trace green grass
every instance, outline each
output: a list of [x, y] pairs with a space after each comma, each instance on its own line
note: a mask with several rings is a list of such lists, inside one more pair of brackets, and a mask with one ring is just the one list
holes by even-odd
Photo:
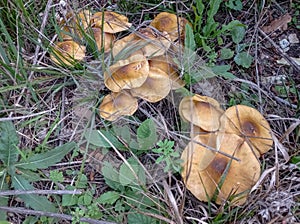
[[[255, 57], [255, 49], [252, 36], [257, 35], [254, 25], [266, 8], [288, 7], [282, 3], [267, 2], [265, 6], [247, 3], [240, 8], [240, 1], [198, 0], [172, 3], [168, 1], [119, 1], [115, 6], [108, 1], [105, 6], [128, 16], [135, 26], [128, 32], [118, 34], [117, 39], [129, 33], [145, 21], [144, 26], [160, 11], [173, 12], [190, 20], [192, 27], [186, 27], [184, 56], [176, 57], [180, 75], [187, 82], [184, 89], [171, 92], [167, 98], [154, 104], [139, 100], [139, 109], [133, 116], [121, 118], [115, 122], [105, 121], [99, 117], [98, 107], [108, 90], [103, 83], [103, 72], [111, 63], [111, 56], [96, 49], [95, 42], [89, 31], [83, 33], [81, 43], [87, 47], [87, 59], [71, 67], [57, 65], [51, 61], [49, 56], [59, 27], [55, 17], [58, 7], [49, 7], [46, 2], [4, 1], [0, 3], [0, 160], [0, 191], [19, 190], [51, 190], [52, 193], [0, 196], [0, 206], [9, 206], [11, 214], [21, 213], [9, 216], [0, 208], [0, 221], [18, 221], [24, 223], [57, 223], [63, 214], [65, 223], [75, 223], [94, 220], [102, 220], [119, 223], [197, 223], [202, 220], [208, 223], [249, 222], [261, 218], [262, 205], [270, 203], [273, 194], [278, 189], [292, 194], [298, 183], [288, 176], [299, 178], [299, 171], [286, 166], [294, 164], [299, 167], [299, 134], [300, 104], [299, 79], [289, 67], [279, 67], [275, 64], [265, 64], [265, 72], [259, 72], [260, 59]], [[189, 140], [188, 125], [180, 120], [178, 106], [181, 97], [194, 93], [207, 95], [218, 99], [224, 108], [238, 104], [250, 105], [256, 108], [260, 108], [271, 124], [274, 136], [280, 140], [280, 150], [274, 148], [263, 157], [262, 166], [268, 172], [258, 188], [251, 193], [246, 204], [240, 207], [233, 207], [230, 202], [220, 205], [198, 201], [185, 187], [180, 175], [179, 156]], [[257, 77], [273, 76], [274, 67], [289, 78], [286, 82], [261, 84]], [[74, 10], [89, 8], [94, 12], [101, 8], [91, 0], [85, 5], [78, 4]], [[16, 208], [29, 209], [32, 213], [27, 217]], [[292, 160], [286, 162], [281, 151], [286, 151]], [[295, 205], [284, 216], [293, 216], [296, 209]], [[256, 42], [260, 50], [266, 54], [263, 42]], [[277, 189], [272, 186], [272, 176], [277, 177]], [[269, 220], [279, 217], [271, 209]], [[68, 194], [66, 190], [81, 190], [78, 194]], [[295, 28], [295, 14], [289, 27]], [[40, 215], [37, 211], [51, 212]], [[63, 190], [59, 195], [56, 190]]]

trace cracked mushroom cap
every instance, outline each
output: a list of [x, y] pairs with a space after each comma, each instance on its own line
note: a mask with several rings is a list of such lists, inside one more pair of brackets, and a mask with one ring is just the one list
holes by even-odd
[[[217, 204], [221, 204], [230, 199], [234, 205], [241, 205], [246, 202], [249, 191], [259, 178], [261, 170], [259, 162], [249, 146], [242, 138], [234, 134], [224, 134], [217, 138], [219, 139], [217, 144], [219, 152], [213, 152], [206, 148], [196, 143], [197, 142], [201, 142], [201, 139], [197, 136], [190, 142], [183, 152], [181, 158], [184, 161], [183, 166], [183, 170], [181, 174], [184, 182], [186, 186], [196, 198], [202, 201], [208, 201], [215, 200]], [[220, 152], [228, 154], [228, 156], [221, 154]], [[239, 159], [237, 161], [232, 158], [234, 158]]]
[[145, 82], [140, 87], [131, 89], [130, 92], [131, 92], [133, 96], [142, 98], [143, 99], [147, 101], [152, 103], [160, 101], [168, 95], [171, 89], [171, 85], [169, 77], [166, 73], [158, 68], [152, 67], [150, 67], [149, 74]]
[[139, 54], [135, 54], [127, 59], [118, 61], [116, 63], [109, 67], [108, 71], [104, 72], [104, 83], [107, 88], [114, 92], [119, 92], [124, 89], [128, 89], [137, 88], [143, 85], [147, 78], [149, 74], [149, 64], [147, 60], [144, 55]]
[[[186, 19], [181, 17], [177, 17], [177, 15], [171, 13], [165, 12], [161, 12], [151, 21], [150, 25], [162, 32], [164, 31], [168, 33], [169, 34], [172, 41], [174, 41], [184, 36], [185, 25], [188, 23], [190, 23]], [[179, 27], [179, 32], [178, 30]]]
[[259, 111], [251, 107], [243, 105], [237, 105], [231, 107], [227, 109], [220, 119], [221, 123], [221, 130], [226, 133], [233, 133], [238, 135], [245, 139], [246, 139], [247, 143], [261, 154], [266, 153], [272, 146], [273, 142], [271, 134], [271, 130], [270, 126], [268, 122]]
[[129, 116], [133, 115], [138, 108], [138, 102], [136, 98], [132, 96], [131, 96], [129, 92], [123, 92], [125, 91], [121, 92], [115, 93], [114, 92], [110, 94], [105, 96], [99, 107], [99, 110], [100, 116], [106, 120], [110, 121], [114, 121], [120, 117], [123, 116]]
[[53, 52], [51, 52], [50, 57], [53, 62], [57, 63], [57, 64], [70, 66], [74, 64], [78, 61], [82, 61], [84, 59], [85, 55], [85, 50], [86, 50], [85, 46], [80, 45], [72, 40], [67, 40], [69, 41], [57, 42], [53, 48]]
[[108, 33], [112, 33], [112, 34], [127, 30], [131, 27], [132, 24], [128, 22], [128, 18], [125, 16], [114, 12], [108, 11], [104, 11], [106, 12], [98, 12], [93, 15], [91, 21], [91, 23], [93, 27], [97, 27], [103, 29], [104, 32]]
[[153, 57], [149, 59], [149, 66], [158, 68], [165, 72], [167, 74], [168, 74], [171, 81], [171, 89], [174, 90], [178, 89], [184, 86], [185, 84], [185, 83], [180, 77], [178, 73], [178, 67], [171, 57], [166, 55], [163, 55], [159, 56]]
[[102, 47], [104, 48], [104, 52], [107, 53], [112, 47], [113, 41], [114, 43], [115, 38], [113, 34], [103, 32], [100, 28], [94, 27], [92, 28], [94, 36], [98, 50], [101, 51]]
[[149, 57], [158, 56], [166, 53], [166, 52], [169, 48], [171, 44], [171, 42], [168, 33], [164, 32], [160, 34], [154, 32], [154, 30], [149, 27], [145, 28], [143, 28], [139, 29], [136, 33], [132, 33], [129, 35], [116, 41], [113, 48], [113, 57], [116, 57], [119, 53], [126, 54], [131, 54], [135, 52], [137, 50], [139, 50], [143, 52], [144, 56]]
[[221, 125], [219, 120], [223, 112], [221, 108], [219, 103], [214, 99], [206, 96], [203, 96], [196, 94], [193, 96], [187, 96], [182, 99], [179, 106], [179, 111], [181, 118], [185, 121], [190, 122], [206, 131], [217, 131]]

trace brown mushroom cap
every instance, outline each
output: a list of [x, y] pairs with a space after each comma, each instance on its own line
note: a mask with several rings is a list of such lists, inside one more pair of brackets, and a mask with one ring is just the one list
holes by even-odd
[[123, 89], [130, 89], [140, 87], [146, 80], [149, 74], [149, 64], [145, 57], [141, 54], [133, 55], [127, 59], [121, 60], [109, 67], [108, 71], [104, 72], [104, 82], [107, 88], [114, 92], [119, 92]]
[[103, 31], [99, 28], [95, 27], [92, 28], [94, 36], [97, 46], [98, 50], [101, 51], [102, 47], [104, 48], [104, 52], [109, 52], [112, 46], [113, 41], [114, 43], [115, 38], [113, 34], [102, 32]]
[[185, 82], [179, 77], [178, 72], [178, 68], [176, 64], [170, 56], [164, 55], [159, 55], [161, 56], [156, 56], [149, 59], [149, 66], [158, 68], [165, 72], [167, 74], [168, 74], [171, 81], [171, 89], [174, 90], [178, 89], [184, 86], [185, 84]]
[[[219, 151], [228, 154], [239, 161], [230, 158], [218, 152], [214, 153], [206, 148], [194, 142], [201, 142], [201, 139], [197, 135], [194, 139], [194, 141], [190, 142], [183, 152], [181, 158], [184, 161], [183, 166], [182, 176], [186, 186], [193, 194], [197, 198], [202, 201], [209, 201], [213, 199], [214, 195], [216, 196], [216, 203], [220, 204], [226, 201], [229, 197], [234, 196], [232, 203], [236, 205], [242, 205], [246, 201], [248, 192], [258, 179], [260, 175], [260, 165], [248, 144], [243, 141], [245, 140], [234, 134], [223, 134], [218, 141], [218, 147]], [[218, 189], [217, 195], [216, 193], [216, 189]]]
[[92, 17], [92, 21], [91, 23], [93, 27], [103, 28], [103, 31], [107, 33], [111, 33], [113, 34], [119, 32], [124, 31], [130, 28], [132, 24], [128, 22], [128, 18], [125, 16], [114, 12], [108, 11], [104, 11], [106, 12], [99, 12], [95, 13]]
[[[178, 17], [177, 16], [177, 15], [171, 13], [165, 12], [161, 12], [151, 21], [150, 25], [154, 27], [158, 30], [162, 32], [165, 31], [169, 34], [172, 41], [174, 41], [184, 35], [185, 25], [190, 22], [184, 18]], [[178, 26], [179, 28], [179, 33], [178, 30]]]
[[248, 106], [242, 105], [237, 105], [231, 107], [227, 109], [220, 119], [221, 123], [220, 131], [227, 133], [233, 133], [238, 135], [244, 138], [250, 145], [252, 147], [256, 150], [261, 154], [266, 153], [272, 146], [273, 142], [271, 134], [271, 129], [269, 124], [267, 120], [263, 116], [260, 112], [255, 109]]
[[128, 116], [133, 115], [138, 108], [138, 103], [137, 99], [131, 96], [129, 92], [125, 92], [123, 91], [121, 92], [116, 93], [112, 93], [110, 94], [105, 96], [100, 106], [99, 107], [99, 112], [101, 117], [109, 121], [113, 121], [117, 119], [122, 116]]
[[121, 52], [124, 54], [130, 54], [135, 53], [135, 51], [139, 50], [143, 52], [144, 56], [149, 57], [158, 56], [164, 54], [169, 48], [171, 44], [169, 36], [166, 32], [161, 34], [158, 34], [154, 32], [151, 28], [148, 27], [146, 28], [139, 29], [136, 33], [132, 33], [129, 35], [115, 42], [113, 49], [113, 57], [115, 57]]
[[53, 51], [50, 55], [51, 60], [56, 63], [62, 65], [68, 65], [68, 66], [72, 65], [78, 61], [82, 61], [84, 59], [85, 55], [85, 50], [86, 50], [85, 46], [80, 45], [77, 43], [71, 40], [68, 41], [58, 42], [57, 42], [54, 47]]
[[149, 74], [145, 82], [140, 87], [131, 89], [130, 92], [131, 92], [133, 96], [142, 98], [143, 99], [147, 101], [152, 103], [160, 101], [168, 95], [171, 89], [171, 87], [169, 77], [167, 74], [158, 68], [152, 67], [150, 67]]
[[212, 98], [205, 96], [201, 96], [197, 94], [193, 96], [188, 96], [184, 97], [180, 103], [179, 108], [179, 112], [182, 119], [186, 121], [190, 122], [206, 131], [216, 131], [220, 128], [220, 123], [219, 119], [223, 112], [218, 102]]

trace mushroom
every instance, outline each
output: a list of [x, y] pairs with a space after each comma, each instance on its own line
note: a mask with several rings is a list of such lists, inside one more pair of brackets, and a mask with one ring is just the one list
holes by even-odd
[[272, 146], [273, 142], [271, 134], [271, 130], [270, 126], [268, 122], [259, 111], [251, 107], [243, 105], [237, 105], [231, 107], [227, 109], [220, 119], [221, 123], [220, 131], [227, 133], [233, 133], [238, 135], [245, 139], [250, 145], [252, 147], [256, 150], [261, 154], [266, 153]]
[[174, 41], [184, 36], [185, 29], [185, 25], [190, 22], [184, 18], [180, 17], [179, 17], [176, 15], [171, 13], [165, 12], [161, 12], [151, 21], [150, 25], [162, 32], [165, 31], [170, 35], [170, 39], [173, 41]]
[[135, 54], [127, 59], [118, 61], [109, 68], [104, 74], [104, 82], [107, 88], [114, 92], [119, 92], [123, 89], [130, 89], [140, 87], [146, 80], [149, 74], [149, 64], [144, 55], [139, 54]]
[[107, 53], [111, 49], [113, 41], [114, 43], [115, 38], [113, 34], [103, 32], [101, 28], [94, 27], [92, 28], [94, 36], [97, 46], [97, 47], [100, 52], [103, 46], [103, 48], [105, 53]]
[[98, 12], [93, 15], [91, 21], [92, 27], [97, 27], [103, 29], [104, 32], [113, 34], [119, 32], [124, 31], [130, 28], [132, 24], [128, 22], [128, 18], [125, 16], [114, 12], [108, 11], [104, 11], [106, 12]]
[[122, 116], [128, 116], [133, 115], [138, 108], [138, 103], [137, 99], [132, 96], [131, 96], [129, 92], [122, 91], [117, 93], [113, 92], [110, 94], [105, 96], [102, 102], [99, 107], [99, 112], [101, 117], [109, 121], [113, 121], [117, 119]]
[[160, 101], [168, 95], [171, 89], [171, 86], [169, 77], [165, 72], [158, 68], [154, 67], [150, 67], [149, 74], [147, 78], [143, 84], [139, 87], [137, 88], [133, 88], [129, 91], [131, 92], [133, 96], [142, 98], [143, 99], [147, 101], [152, 103]]
[[68, 66], [72, 65], [78, 61], [82, 61], [84, 59], [85, 55], [85, 50], [86, 50], [85, 46], [80, 45], [74, 41], [70, 40], [66, 41], [60, 42], [57, 42], [55, 45], [50, 55], [51, 60], [56, 63], [62, 65], [68, 65]]
[[184, 121], [188, 121], [206, 131], [216, 131], [220, 128], [220, 123], [219, 119], [224, 111], [221, 108], [219, 103], [214, 99], [209, 97], [196, 94], [197, 95], [191, 96], [187, 96], [182, 99], [179, 106], [179, 112], [181, 117]]
[[170, 39], [168, 33], [164, 32], [160, 34], [156, 32], [149, 27], [146, 28], [143, 28], [138, 30], [136, 33], [132, 33], [129, 35], [115, 42], [113, 49], [113, 57], [116, 57], [120, 53], [127, 55], [125, 54], [131, 54], [135, 52], [137, 50], [141, 50], [146, 57], [157, 56], [164, 54], [169, 48], [171, 44]]
[[223, 134], [218, 136], [217, 145], [218, 152], [213, 152], [206, 147], [199, 144], [199, 141], [201, 144], [201, 139], [198, 135], [189, 143], [182, 153], [181, 158], [183, 161], [183, 169], [181, 173], [184, 182], [186, 186], [196, 198], [202, 201], [208, 201], [215, 200], [217, 204], [221, 204], [229, 200], [235, 205], [241, 205], [245, 203], [249, 191], [259, 178], [261, 170], [259, 163], [248, 144], [240, 137], [234, 134]]
[[178, 68], [176, 64], [170, 56], [166, 55], [159, 55], [161, 56], [156, 56], [149, 59], [149, 66], [158, 68], [165, 72], [168, 75], [171, 82], [171, 89], [174, 90], [178, 89], [184, 86], [185, 84], [185, 82], [181, 79], [180, 78], [177, 71], [178, 71]]

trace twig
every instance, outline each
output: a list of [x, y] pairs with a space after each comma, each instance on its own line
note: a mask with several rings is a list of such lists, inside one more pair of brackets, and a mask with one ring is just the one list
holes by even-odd
[[0, 118], [0, 122], [5, 121], [19, 120], [31, 117], [33, 117], [41, 115], [55, 110], [55, 108], [48, 110], [32, 114], [21, 116], [14, 117], [10, 117]]
[[82, 194], [82, 191], [80, 190], [10, 190], [6, 191], [0, 191], [0, 196], [18, 195], [31, 194], [54, 194], [59, 195], [68, 194], [72, 194], [76, 195], [78, 194]]
[[296, 71], [300, 72], [300, 66], [283, 51], [269, 36], [259, 28], [258, 29], [260, 34], [270, 42], [273, 46], [287, 62], [291, 64], [291, 65]]
[[[30, 215], [43, 216], [51, 217], [68, 220], [72, 221], [73, 217], [74, 216], [62, 214], [49, 212], [39, 211], [21, 208], [22, 207], [12, 207], [0, 206], [0, 210], [1, 210], [14, 213]], [[80, 218], [79, 221], [85, 222], [93, 224], [117, 224], [111, 222], [101, 221], [89, 218]]]

